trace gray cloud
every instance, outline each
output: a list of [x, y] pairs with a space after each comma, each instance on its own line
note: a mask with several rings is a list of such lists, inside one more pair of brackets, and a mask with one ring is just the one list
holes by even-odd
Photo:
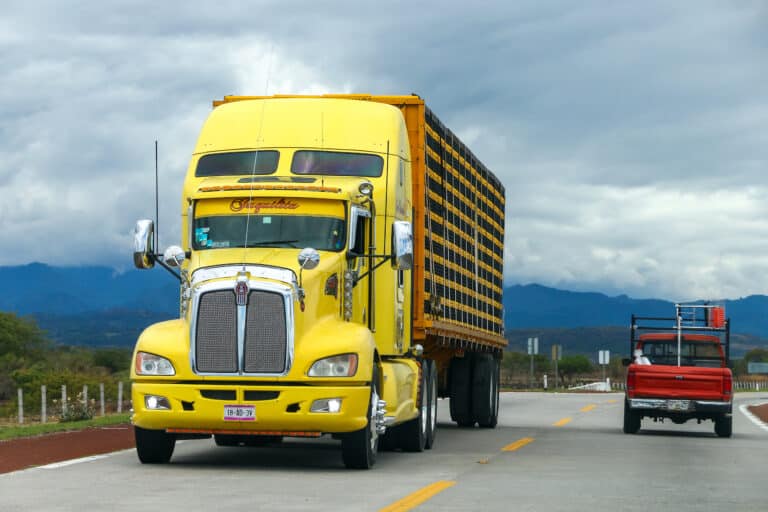
[[0, 154], [0, 265], [42, 261], [53, 264], [107, 263], [119, 268], [129, 266], [130, 232], [135, 218], [153, 216], [154, 139], [160, 142], [162, 244], [177, 241], [179, 188], [197, 135], [213, 99], [228, 94], [363, 92], [386, 94], [418, 93], [503, 181], [507, 191], [506, 282], [542, 284], [676, 299], [735, 297], [768, 290], [766, 218], [768, 143], [768, 34], [764, 30], [768, 12], [763, 2], [480, 2], [362, 4], [349, 2], [225, 2], [82, 2], [67, 10], [53, 9], [45, 2], [9, 2], [0, 16]]

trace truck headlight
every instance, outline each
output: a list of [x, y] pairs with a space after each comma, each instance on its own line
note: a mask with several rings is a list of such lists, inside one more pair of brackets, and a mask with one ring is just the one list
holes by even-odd
[[357, 354], [344, 354], [318, 360], [312, 365], [308, 373], [309, 377], [350, 377], [355, 375], [357, 368]]
[[135, 361], [135, 371], [137, 375], [167, 376], [171, 376], [175, 375], [175, 370], [171, 362], [167, 359], [153, 354], [142, 352], [138, 352]]

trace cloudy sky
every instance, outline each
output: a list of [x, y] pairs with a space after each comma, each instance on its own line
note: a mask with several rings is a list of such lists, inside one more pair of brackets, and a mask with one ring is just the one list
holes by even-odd
[[369, 2], [307, 1], [118, 1], [62, 3], [51, 0], [4, 1], [0, 22], [0, 266], [39, 261], [56, 265], [99, 264], [130, 269], [131, 233], [135, 219], [154, 216], [154, 140], [160, 140], [161, 246], [179, 242], [179, 190], [197, 134], [215, 99], [227, 94], [358, 92], [378, 94], [418, 93], [503, 181], [507, 195], [505, 278], [507, 284], [539, 283], [562, 288], [677, 300], [731, 298], [768, 293], [768, 1], [627, 1]]

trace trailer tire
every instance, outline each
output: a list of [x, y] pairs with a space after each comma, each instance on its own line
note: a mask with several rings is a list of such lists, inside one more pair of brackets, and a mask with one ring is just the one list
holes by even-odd
[[428, 371], [427, 380], [427, 406], [428, 410], [427, 427], [425, 443], [425, 448], [430, 449], [433, 447], [436, 435], [437, 425], [437, 408], [438, 404], [437, 395], [438, 382], [437, 367], [435, 361], [426, 360], [426, 367]]
[[623, 431], [626, 434], [635, 434], [640, 430], [641, 426], [641, 418], [640, 414], [636, 412], [631, 410], [627, 401], [625, 400], [624, 408]]
[[450, 414], [452, 420], [462, 427], [472, 427], [475, 422], [472, 415], [471, 403], [472, 393], [472, 360], [471, 353], [468, 353], [462, 358], [453, 357], [451, 360], [449, 372]]
[[477, 353], [473, 359], [472, 384], [472, 414], [475, 421], [483, 428], [495, 428], [497, 424], [497, 416], [499, 397], [498, 375], [497, 362], [491, 353]]
[[732, 416], [721, 415], [714, 419], [714, 423], [715, 421], [714, 429], [717, 436], [720, 437], [730, 438], [732, 435]]
[[421, 361], [420, 378], [420, 382], [418, 394], [418, 407], [419, 413], [417, 417], [401, 425], [399, 429], [399, 434], [401, 446], [405, 451], [414, 452], [422, 452], [426, 447], [427, 435], [429, 420], [429, 405], [428, 401], [429, 397], [428, 386], [430, 371], [430, 365], [428, 360]]
[[168, 463], [172, 456], [175, 446], [176, 436], [167, 433], [163, 430], [155, 430], [145, 429], [136, 426], [134, 429], [135, 442], [138, 457], [142, 464], [159, 464]]
[[367, 425], [359, 430], [343, 435], [342, 440], [342, 460], [347, 469], [369, 469], [375, 464], [378, 447], [379, 437], [377, 432], [375, 416], [379, 398], [378, 368], [375, 363], [370, 386], [371, 391], [367, 413], [368, 421]]

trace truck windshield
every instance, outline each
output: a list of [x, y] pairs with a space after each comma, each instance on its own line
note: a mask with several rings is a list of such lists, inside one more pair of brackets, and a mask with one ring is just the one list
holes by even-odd
[[[681, 345], [681, 364], [687, 366], [721, 367], [724, 363], [718, 343], [699, 340], [694, 341], [683, 338]], [[677, 339], [672, 339], [668, 340], [648, 340], [643, 343], [642, 348], [643, 354], [650, 360], [651, 364], [664, 365], [677, 365]]]
[[[226, 248], [259, 247], [287, 247], [300, 248], [311, 247], [318, 250], [337, 251], [343, 250], [345, 238], [345, 223], [343, 219], [319, 216], [277, 215], [250, 215], [250, 221], [246, 215], [218, 215], [195, 218], [193, 248], [199, 250]], [[247, 240], [245, 238], [247, 224], [248, 235]]]

